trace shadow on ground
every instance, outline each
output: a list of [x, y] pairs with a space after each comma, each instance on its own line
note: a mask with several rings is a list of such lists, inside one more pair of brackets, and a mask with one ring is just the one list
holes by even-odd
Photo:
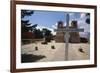
[[22, 63], [35, 62], [41, 59], [46, 57], [47, 56], [39, 55], [27, 54], [21, 54], [21, 61]]

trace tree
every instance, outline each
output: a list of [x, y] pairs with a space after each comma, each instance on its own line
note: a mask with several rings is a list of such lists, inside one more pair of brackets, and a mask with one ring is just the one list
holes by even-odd
[[90, 24], [90, 13], [86, 13], [87, 18], [86, 21], [87, 24]]
[[46, 28], [43, 28], [42, 31], [43, 31], [43, 35], [45, 39], [46, 42], [50, 42], [52, 38], [52, 34], [51, 31]]
[[30, 10], [21, 10], [21, 18], [24, 18], [26, 16], [32, 16], [30, 15], [34, 13], [34, 11]]
[[35, 12], [31, 10], [21, 10], [21, 23], [22, 33], [30, 31], [32, 31], [32, 26], [29, 26], [32, 24], [28, 22], [30, 21], [28, 20], [24, 20], [23, 18], [26, 16], [30, 16]]
[[43, 38], [43, 32], [39, 29], [34, 29], [35, 38], [39, 39]]
[[35, 37], [34, 33], [32, 32], [36, 29], [37, 25], [38, 24], [32, 25], [31, 24], [29, 21], [30, 20], [23, 19], [27, 16], [31, 16], [34, 12], [33, 10], [21, 10], [21, 33], [22, 39], [31, 39]]

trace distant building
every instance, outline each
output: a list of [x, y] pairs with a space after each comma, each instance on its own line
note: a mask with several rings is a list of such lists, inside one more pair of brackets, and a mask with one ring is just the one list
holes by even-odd
[[[79, 32], [70, 32], [70, 36], [69, 41], [71, 43], [80, 43], [80, 37]], [[58, 30], [55, 37], [55, 41], [58, 42], [65, 42], [64, 37], [65, 33], [64, 32], [60, 32]], [[73, 21], [72, 20], [71, 25], [69, 28], [78, 28], [77, 21]], [[62, 21], [59, 21], [58, 24], [57, 29], [64, 28], [66, 28], [66, 25], [65, 27]]]
[[25, 32], [23, 33], [22, 34], [22, 39], [34, 39], [35, 38], [35, 34], [31, 32]]
[[[58, 32], [57, 30], [55, 38], [56, 43], [57, 42], [65, 42], [64, 38], [64, 34], [66, 33], [62, 32]], [[63, 22], [61, 21], [59, 21], [57, 27], [57, 29], [64, 28], [65, 28]]]
[[[69, 41], [71, 43], [80, 43], [80, 37], [79, 32], [70, 32], [70, 36]], [[77, 29], [78, 28], [77, 21], [73, 21], [72, 20], [71, 25], [69, 28], [73, 28]]]

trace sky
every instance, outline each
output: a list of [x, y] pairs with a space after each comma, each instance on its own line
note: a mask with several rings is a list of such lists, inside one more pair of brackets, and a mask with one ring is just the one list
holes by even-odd
[[[69, 23], [70, 22], [73, 20], [77, 20], [78, 22], [78, 27], [80, 28], [84, 28], [84, 32], [79, 33], [82, 34], [80, 35], [86, 37], [88, 32], [90, 32], [90, 24], [87, 24], [85, 21], [87, 17], [86, 18], [86, 13], [82, 12], [84, 13], [80, 12], [82, 13], [78, 12], [60, 12], [56, 11], [58, 12], [54, 11], [41, 11], [37, 10], [39, 11], [35, 10], [34, 9], [34, 13], [30, 16], [26, 16], [22, 19], [25, 20], [29, 20], [32, 25], [37, 24], [38, 24], [37, 28], [42, 29], [43, 28], [47, 28], [52, 31], [53, 35], [54, 34], [56, 33], [52, 30], [55, 29], [57, 26], [57, 22], [59, 21], [63, 21], [64, 23], [64, 25], [66, 25], [66, 21], [67, 17], [66, 19], [66, 14], [69, 14], [70, 19]], [[85, 32], [87, 33], [84, 33]]]

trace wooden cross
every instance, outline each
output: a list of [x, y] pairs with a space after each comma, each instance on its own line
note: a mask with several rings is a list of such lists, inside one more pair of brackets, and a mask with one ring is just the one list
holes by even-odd
[[66, 28], [64, 28], [54, 29], [54, 31], [60, 32], [64, 32], [66, 34], [64, 35], [65, 41], [65, 58], [66, 56], [65, 60], [68, 60], [68, 46], [70, 34], [68, 33], [73, 32], [84, 32], [84, 29], [82, 27], [81, 29], [75, 28], [69, 28], [69, 14], [67, 14], [66, 18], [67, 16], [67, 24]]

